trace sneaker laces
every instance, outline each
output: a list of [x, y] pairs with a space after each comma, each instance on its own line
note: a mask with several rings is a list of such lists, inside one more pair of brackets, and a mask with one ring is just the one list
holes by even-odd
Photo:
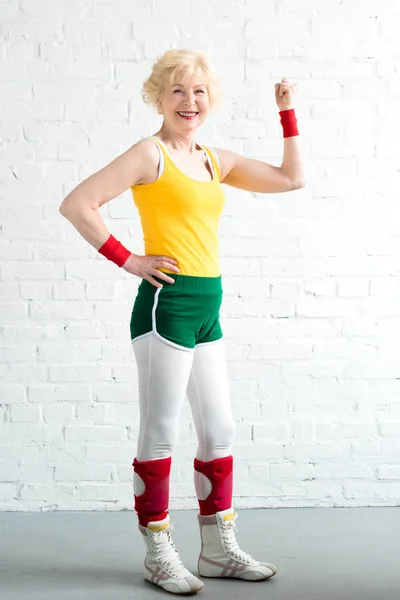
[[236, 513], [233, 518], [227, 521], [222, 521], [221, 526], [221, 532], [225, 548], [228, 554], [238, 560], [248, 565], [254, 565], [256, 561], [248, 554], [241, 550], [236, 539], [235, 534], [238, 530], [235, 523], [237, 517]]
[[152, 550], [154, 558], [161, 568], [175, 575], [179, 574], [185, 568], [177, 550], [172, 540], [170, 533], [173, 528], [171, 524], [168, 528], [160, 531], [151, 531], [149, 532], [151, 540]]

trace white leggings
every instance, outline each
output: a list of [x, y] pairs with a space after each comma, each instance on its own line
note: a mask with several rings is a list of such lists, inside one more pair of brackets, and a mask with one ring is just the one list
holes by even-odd
[[133, 344], [139, 375], [140, 427], [137, 453], [136, 457], [138, 461], [147, 461], [171, 456], [173, 448], [178, 436], [180, 412], [186, 393], [190, 404], [198, 439], [196, 458], [205, 462], [230, 455], [235, 429], [235, 425], [230, 406], [226, 360], [223, 340], [196, 346], [194, 351], [188, 351], [172, 346], [153, 334], [134, 340]]

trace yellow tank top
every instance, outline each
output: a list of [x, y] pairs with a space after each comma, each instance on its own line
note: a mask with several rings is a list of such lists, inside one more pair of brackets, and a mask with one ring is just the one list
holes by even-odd
[[[184, 174], [174, 163], [162, 142], [151, 136], [164, 155], [164, 169], [161, 175], [155, 182], [148, 184], [138, 184], [131, 187], [133, 197], [141, 219], [145, 249], [145, 254], [168, 256], [177, 260], [180, 274], [193, 276], [216, 277], [220, 275], [218, 240], [218, 229], [220, 217], [225, 203], [225, 197], [220, 181], [221, 175], [219, 165], [212, 152], [207, 146], [201, 146], [210, 158], [213, 166], [213, 180], [206, 182], [200, 182]], [[172, 272], [167, 269], [161, 269], [166, 272]]]

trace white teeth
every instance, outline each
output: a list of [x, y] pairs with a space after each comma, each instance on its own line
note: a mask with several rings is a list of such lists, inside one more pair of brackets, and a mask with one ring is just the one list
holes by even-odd
[[197, 113], [180, 112], [179, 112], [178, 114], [185, 116], [195, 116]]

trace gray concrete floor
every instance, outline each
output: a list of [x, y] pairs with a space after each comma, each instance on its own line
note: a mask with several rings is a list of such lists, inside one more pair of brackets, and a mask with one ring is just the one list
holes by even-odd
[[[226, 580], [204, 579], [206, 588], [196, 596], [200, 599], [235, 600], [251, 595], [252, 600], [399, 600], [400, 593], [400, 508], [239, 510], [237, 538], [243, 550], [250, 552], [254, 557], [274, 562], [278, 568], [278, 576], [267, 582], [255, 583]], [[171, 598], [170, 594], [142, 580], [143, 545], [133, 512], [80, 512], [0, 513], [0, 599], [7, 600], [132, 600]], [[195, 573], [199, 541], [195, 511], [170, 512], [174, 523], [173, 539], [186, 565]]]

